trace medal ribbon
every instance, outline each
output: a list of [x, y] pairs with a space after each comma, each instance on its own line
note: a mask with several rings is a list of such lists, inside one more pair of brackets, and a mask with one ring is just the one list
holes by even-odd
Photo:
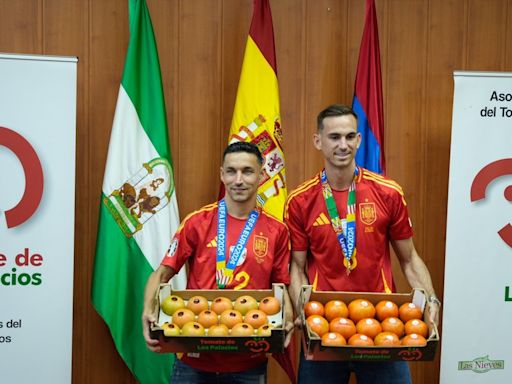
[[322, 192], [331, 221], [332, 226], [336, 234], [339, 243], [347, 263], [347, 273], [350, 273], [351, 265], [351, 259], [356, 250], [356, 188], [355, 181], [359, 171], [356, 166], [353, 179], [348, 191], [346, 224], [346, 235], [343, 231], [342, 221], [339, 215], [333, 195], [332, 190], [328, 182], [325, 169], [321, 173]]
[[234, 271], [250, 236], [256, 224], [259, 217], [259, 211], [255, 209], [250, 214], [240, 234], [236, 244], [226, 266], [226, 261], [227, 219], [227, 210], [225, 200], [223, 199], [219, 201], [218, 208], [218, 219], [217, 242], [216, 276], [217, 285], [219, 289], [224, 289], [231, 279]]

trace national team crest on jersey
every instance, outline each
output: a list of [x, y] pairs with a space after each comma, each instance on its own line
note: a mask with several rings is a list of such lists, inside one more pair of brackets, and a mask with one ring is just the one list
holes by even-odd
[[268, 238], [260, 235], [256, 235], [254, 236], [253, 247], [253, 251], [256, 256], [256, 261], [261, 264], [264, 260], [264, 258], [267, 254], [268, 250]]
[[359, 206], [360, 215], [360, 219], [364, 224], [369, 225], [373, 224], [376, 220], [377, 217], [376, 212], [375, 204], [373, 203], [360, 203]]

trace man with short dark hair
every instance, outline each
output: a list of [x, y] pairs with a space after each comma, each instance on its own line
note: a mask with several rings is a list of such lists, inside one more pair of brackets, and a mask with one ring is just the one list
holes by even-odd
[[[284, 223], [257, 207], [256, 200], [258, 187], [263, 175], [263, 158], [256, 145], [245, 142], [235, 142], [225, 149], [220, 173], [220, 177], [225, 187], [225, 197], [190, 214], [184, 219], [175, 235], [171, 245], [160, 266], [150, 277], [146, 286], [143, 317], [143, 332], [148, 347], [155, 352], [161, 350], [157, 341], [150, 338], [149, 327], [157, 318], [153, 312], [154, 298], [161, 283], [168, 282], [188, 261], [189, 269], [187, 289], [269, 289], [273, 283], [289, 284], [289, 261], [290, 255], [288, 231]], [[234, 383], [257, 383], [266, 382], [267, 356], [263, 353], [211, 353], [189, 354], [185, 353], [181, 359], [176, 359], [171, 383]], [[289, 333], [284, 345], [288, 344], [293, 329], [291, 304], [285, 290], [286, 328]]]
[[[406, 278], [412, 287], [423, 288], [429, 297], [429, 314], [436, 324], [440, 302], [435, 295], [428, 269], [416, 251], [412, 238], [412, 229], [402, 188], [394, 181], [355, 165], [355, 156], [361, 142], [361, 135], [357, 131], [357, 116], [349, 106], [334, 104], [319, 113], [317, 120], [317, 130], [313, 138], [315, 147], [324, 155], [324, 169], [312, 179], [306, 181], [290, 194], [285, 209], [285, 221], [289, 227], [292, 247], [290, 296], [298, 311], [299, 294], [302, 285], [312, 284], [315, 290], [326, 291], [394, 292], [389, 243], [392, 244]], [[302, 357], [299, 368], [299, 383], [348, 383], [351, 372], [355, 372], [358, 382], [371, 383], [410, 383], [410, 373], [406, 362], [307, 361]]]

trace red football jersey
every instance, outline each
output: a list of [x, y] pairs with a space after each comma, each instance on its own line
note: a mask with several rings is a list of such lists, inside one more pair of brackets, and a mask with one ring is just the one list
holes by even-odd
[[[283, 283], [288, 285], [290, 280], [289, 275], [290, 248], [288, 230], [284, 223], [262, 211], [246, 245], [238, 264], [233, 273], [233, 280], [228, 284], [227, 289], [269, 289], [273, 283]], [[162, 263], [179, 271], [187, 260], [189, 264], [187, 289], [217, 289], [216, 276], [217, 229], [218, 217], [218, 202], [204, 207], [188, 216], [181, 224]], [[261, 353], [256, 354], [226, 353], [201, 353], [199, 354], [183, 354], [182, 361], [195, 368], [211, 372], [231, 372], [242, 371], [256, 367], [266, 361], [266, 355]], [[235, 218], [228, 214], [227, 220], [226, 247], [231, 252], [237, 241], [246, 221]], [[230, 257], [226, 255], [226, 265]]]
[[[318, 290], [369, 292], [395, 292], [395, 286], [393, 281], [389, 245], [389, 240], [402, 240], [412, 237], [412, 229], [402, 189], [396, 182], [360, 167], [356, 181], [356, 252], [352, 259], [353, 268], [347, 277], [343, 252], [333, 228], [322, 192], [322, 187], [319, 174], [304, 183], [290, 194], [285, 209], [285, 221], [289, 228], [292, 246], [292, 251], [308, 251], [307, 260], [307, 275], [310, 283]], [[340, 218], [346, 222], [348, 190], [338, 191], [333, 189], [333, 193]]]

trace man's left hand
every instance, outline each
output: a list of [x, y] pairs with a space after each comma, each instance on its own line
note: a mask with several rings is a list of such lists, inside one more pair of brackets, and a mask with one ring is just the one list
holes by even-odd
[[434, 328], [437, 328], [439, 321], [440, 306], [439, 303], [431, 301], [427, 301], [425, 319], [426, 320], [430, 330], [430, 335], [428, 336], [432, 336], [434, 332]]

